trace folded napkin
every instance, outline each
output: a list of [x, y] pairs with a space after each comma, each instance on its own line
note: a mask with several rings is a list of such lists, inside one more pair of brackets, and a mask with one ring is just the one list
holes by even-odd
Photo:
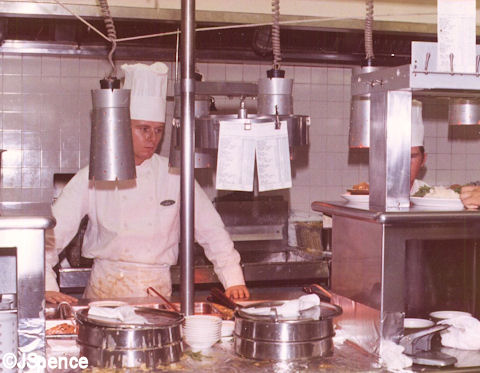
[[449, 328], [441, 332], [441, 342], [443, 346], [467, 350], [480, 350], [480, 321], [473, 317], [469, 316], [462, 316], [454, 318], [440, 321], [439, 324], [446, 324], [451, 326]]
[[397, 372], [410, 372], [410, 370], [406, 370], [403, 368], [411, 367], [413, 363], [412, 359], [403, 353], [404, 347], [397, 344], [392, 341], [388, 340], [382, 340], [380, 348], [380, 363], [384, 366], [390, 371]]
[[125, 305], [118, 307], [107, 307], [91, 306], [88, 312], [88, 316], [92, 318], [100, 318], [118, 320], [124, 323], [135, 324], [148, 324], [148, 321], [143, 317], [137, 314], [133, 306]]
[[[300, 315], [300, 311], [303, 311], [312, 308], [312, 307], [320, 305], [320, 300], [318, 296], [314, 294], [310, 294], [299, 297], [300, 298], [284, 302], [281, 306], [273, 307], [257, 307], [245, 308], [241, 310], [247, 313], [254, 315], [274, 315], [274, 307], [276, 310], [278, 315], [284, 317], [297, 317]], [[320, 316], [319, 313], [317, 318]]]

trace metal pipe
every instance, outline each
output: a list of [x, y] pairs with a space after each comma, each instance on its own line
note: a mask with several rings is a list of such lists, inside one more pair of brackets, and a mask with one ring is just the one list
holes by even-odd
[[194, 238], [194, 135], [195, 124], [194, 111], [195, 85], [194, 77], [195, 59], [195, 0], [182, 0], [181, 5], [181, 117], [181, 206], [180, 214], [181, 224], [181, 240], [180, 244], [181, 254], [181, 311], [186, 315], [194, 314], [194, 270], [193, 266]]

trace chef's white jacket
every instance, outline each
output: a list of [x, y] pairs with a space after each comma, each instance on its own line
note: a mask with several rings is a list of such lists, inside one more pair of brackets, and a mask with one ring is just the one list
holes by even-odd
[[[82, 217], [87, 213], [90, 220], [85, 234], [82, 252], [83, 256], [95, 259], [89, 285], [86, 293], [87, 297], [141, 296], [145, 295], [145, 286], [158, 286], [161, 292], [170, 287], [169, 266], [177, 263], [180, 234], [180, 175], [169, 170], [167, 158], [155, 154], [136, 168], [137, 178], [133, 180], [114, 182], [98, 181], [94, 183], [88, 180], [88, 167], [81, 169], [64, 188], [61, 194], [52, 207], [53, 214], [57, 221], [55, 228], [46, 233], [46, 290], [59, 290], [52, 267], [58, 262], [58, 253], [67, 245], [77, 232]], [[238, 253], [234, 248], [232, 241], [213, 205], [199, 185], [195, 182], [195, 239], [204, 248], [206, 256], [214, 265], [214, 270], [225, 288], [232, 286], [245, 284]], [[127, 294], [133, 291], [141, 294]]]

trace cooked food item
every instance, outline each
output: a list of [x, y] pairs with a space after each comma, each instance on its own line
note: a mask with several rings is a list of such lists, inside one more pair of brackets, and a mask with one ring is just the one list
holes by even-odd
[[355, 184], [351, 189], [347, 189], [347, 193], [348, 192], [352, 195], [368, 195], [369, 193], [369, 184], [366, 182], [362, 182], [358, 184]]
[[425, 185], [420, 187], [419, 188], [417, 192], [412, 195], [415, 197], [423, 197], [431, 191], [432, 187], [428, 186], [429, 185]]
[[215, 303], [211, 303], [213, 308], [219, 313], [220, 313], [222, 319], [225, 320], [229, 320], [233, 319], [234, 315], [234, 311], [222, 305]]
[[[417, 197], [432, 198], [455, 199], [459, 199], [460, 197], [459, 193], [450, 187], [440, 186], [431, 187], [427, 186], [423, 186], [412, 196]], [[458, 189], [460, 188], [455, 188]]]
[[366, 182], [362, 182], [358, 184], [355, 184], [352, 189], [355, 190], [368, 191], [369, 189], [369, 184]]
[[46, 335], [58, 335], [75, 334], [77, 333], [77, 329], [75, 325], [68, 323], [63, 323], [52, 327], [46, 330]]

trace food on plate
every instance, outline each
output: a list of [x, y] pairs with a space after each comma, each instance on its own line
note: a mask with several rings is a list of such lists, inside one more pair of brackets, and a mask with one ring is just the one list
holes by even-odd
[[57, 335], [76, 334], [77, 330], [76, 326], [70, 323], [63, 323], [56, 325], [46, 330], [46, 335]]
[[348, 192], [353, 195], [360, 195], [365, 194], [363, 195], [369, 194], [369, 184], [366, 182], [362, 182], [358, 184], [355, 184], [351, 189], [347, 189]]
[[358, 190], [367, 191], [369, 190], [369, 184], [366, 182], [362, 182], [358, 184], [355, 184], [352, 189], [354, 190]]
[[440, 186], [428, 187], [430, 186], [423, 186], [413, 195], [416, 197], [432, 198], [453, 199], [459, 199], [460, 197], [459, 193], [450, 187]]

